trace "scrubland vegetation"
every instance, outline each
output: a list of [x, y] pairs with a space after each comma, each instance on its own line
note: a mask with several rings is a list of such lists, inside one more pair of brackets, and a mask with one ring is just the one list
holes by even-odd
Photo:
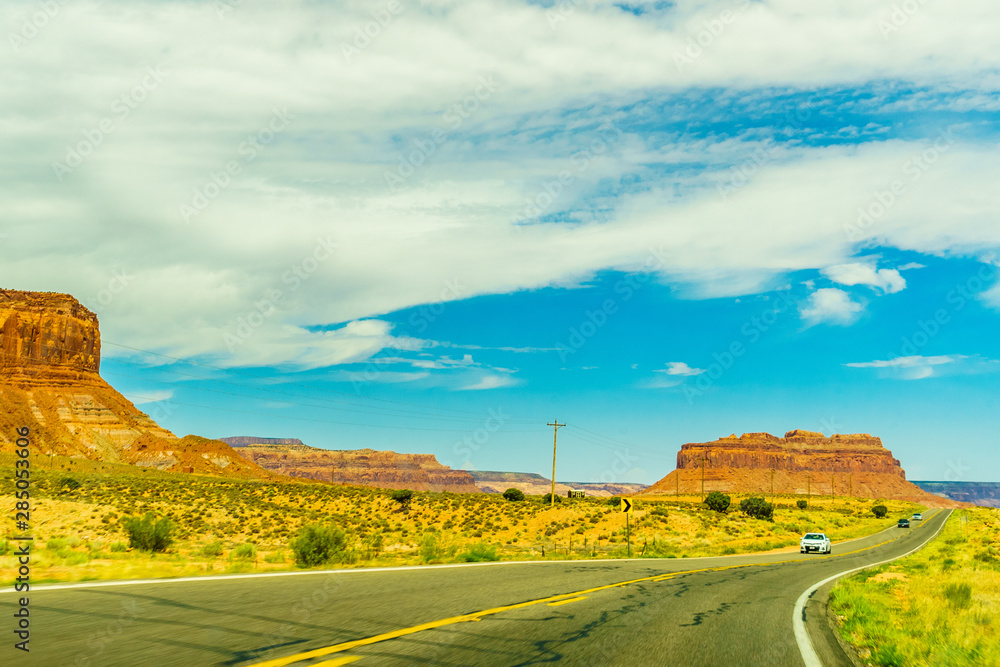
[[841, 582], [831, 592], [831, 608], [837, 616], [842, 637], [857, 648], [862, 663], [879, 666], [1000, 665], [1000, 543], [1000, 510], [984, 508], [955, 511], [939, 536], [926, 547], [911, 556], [877, 568], [866, 570]]
[[[521, 559], [619, 557], [626, 555], [626, 523], [617, 498], [561, 499], [553, 509], [538, 496], [412, 492], [301, 482], [278, 483], [151, 472], [138, 473], [126, 466], [83, 472], [58, 464], [49, 469], [33, 468], [32, 525], [36, 547], [31, 566], [35, 582], [173, 576], [331, 566], [366, 566]], [[913, 504], [881, 500], [890, 510], [885, 519], [874, 518], [871, 500], [810, 497], [807, 509], [797, 507], [798, 496], [778, 496], [773, 501], [773, 521], [753, 518], [738, 509], [748, 497], [734, 494], [732, 505], [722, 512], [709, 509], [701, 496], [637, 498], [631, 524], [632, 555], [647, 557], [690, 557], [744, 553], [796, 547], [802, 533], [820, 529], [837, 541], [874, 533], [917, 510]], [[0, 466], [0, 511], [13, 516], [13, 469]], [[0, 579], [12, 581], [15, 569], [11, 546], [0, 536]]]

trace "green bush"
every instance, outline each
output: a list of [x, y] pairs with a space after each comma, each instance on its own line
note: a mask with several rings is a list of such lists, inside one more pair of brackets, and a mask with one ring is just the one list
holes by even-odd
[[221, 556], [224, 552], [224, 545], [220, 542], [213, 542], [202, 547], [200, 551], [200, 555], [207, 557], [216, 557]]
[[606, 501], [608, 505], [613, 506], [619, 506], [621, 501], [621, 496], [612, 496]]
[[806, 500], [798, 500], [796, 504], [799, 510], [805, 510], [808, 506], [808, 504]]
[[961, 583], [957, 584], [950, 584], [944, 587], [944, 595], [950, 605], [961, 609], [965, 609], [971, 606], [971, 594], [972, 592], [971, 585], [967, 583]]
[[882, 519], [887, 515], [888, 511], [887, 507], [884, 505], [875, 505], [870, 509], [877, 519]]
[[731, 504], [731, 499], [729, 496], [717, 491], [713, 491], [704, 499], [704, 503], [711, 509], [719, 513], [725, 513]]
[[336, 559], [343, 559], [346, 550], [347, 538], [345, 531], [332, 527], [327, 527], [316, 525], [307, 525], [302, 528], [297, 537], [290, 542], [290, 546], [295, 556], [297, 564], [302, 567], [311, 567], [327, 563]]
[[410, 502], [413, 496], [414, 491], [407, 489], [400, 490], [394, 490], [391, 494], [391, 498], [402, 505], [404, 505]]
[[500, 560], [496, 546], [491, 545], [484, 542], [481, 542], [474, 545], [468, 550], [460, 554], [455, 558], [462, 562], [477, 562], [496, 561]]
[[751, 497], [741, 501], [740, 506], [741, 512], [750, 517], [762, 520], [773, 521], [774, 505], [765, 501], [764, 497]]
[[[542, 496], [542, 500], [543, 504], [551, 504], [552, 500], [552, 493], [548, 493]], [[555, 502], [558, 503], [562, 502], [562, 497], [558, 495], [555, 495]]]
[[127, 545], [121, 542], [113, 542], [110, 547], [110, 551], [113, 553], [121, 553], [127, 551]]
[[520, 490], [515, 488], [509, 488], [502, 493], [505, 499], [509, 501], [523, 501], [525, 497], [524, 493]]
[[141, 551], [154, 552], [163, 552], [173, 543], [172, 533], [175, 527], [174, 523], [165, 517], [157, 519], [153, 513], [149, 511], [143, 518], [128, 516], [122, 518], [120, 522], [128, 537], [130, 546]]
[[422, 558], [426, 563], [439, 557], [439, 547], [436, 536], [432, 534], [425, 535], [419, 548], [419, 552]]
[[256, 547], [252, 544], [247, 543], [238, 546], [231, 551], [230, 558], [234, 560], [248, 561], [255, 560], [257, 553]]
[[82, 486], [80, 482], [73, 477], [65, 476], [60, 481], [59, 485], [60, 489], [64, 489], [72, 491], [78, 489]]
[[285, 558], [284, 553], [280, 551], [268, 554], [264, 557], [264, 561], [268, 563], [285, 563]]

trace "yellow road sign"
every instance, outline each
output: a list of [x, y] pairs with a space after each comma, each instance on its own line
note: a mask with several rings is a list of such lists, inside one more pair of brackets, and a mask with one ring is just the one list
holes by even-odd
[[622, 498], [620, 502], [620, 508], [621, 512], [628, 513], [633, 513], [633, 506], [630, 500]]

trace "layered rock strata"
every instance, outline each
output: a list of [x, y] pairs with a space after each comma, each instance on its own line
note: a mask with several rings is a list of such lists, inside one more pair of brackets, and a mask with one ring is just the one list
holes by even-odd
[[327, 450], [300, 444], [272, 444], [274, 439], [255, 439], [242, 436], [235, 438], [224, 438], [228, 442], [241, 442], [234, 450], [248, 460], [275, 473], [336, 483], [397, 489], [404, 488], [420, 491], [448, 491], [458, 493], [479, 493], [471, 474], [462, 470], [454, 470], [441, 464], [431, 454], [406, 454], [368, 449], [350, 450]]

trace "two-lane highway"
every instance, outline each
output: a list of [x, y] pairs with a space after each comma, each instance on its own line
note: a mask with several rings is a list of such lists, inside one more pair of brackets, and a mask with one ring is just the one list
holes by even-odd
[[[610, 665], [803, 665], [803, 658], [792, 621], [796, 600], [813, 585], [841, 572], [901, 556], [925, 543], [943, 524], [949, 512], [926, 513], [927, 519], [910, 529], [891, 529], [867, 538], [834, 545], [832, 556], [779, 554], [690, 559], [650, 559], [514, 563], [336, 571], [50, 587], [31, 591], [32, 637], [30, 658], [19, 665], [281, 665], [356, 664], [525, 665], [547, 663]], [[807, 604], [804, 625], [822, 665], [838, 665], [844, 658], [828, 630], [820, 601]], [[10, 592], [0, 596], [0, 615], [10, 618], [14, 600]], [[4, 646], [0, 663], [9, 664], [10, 646]]]

